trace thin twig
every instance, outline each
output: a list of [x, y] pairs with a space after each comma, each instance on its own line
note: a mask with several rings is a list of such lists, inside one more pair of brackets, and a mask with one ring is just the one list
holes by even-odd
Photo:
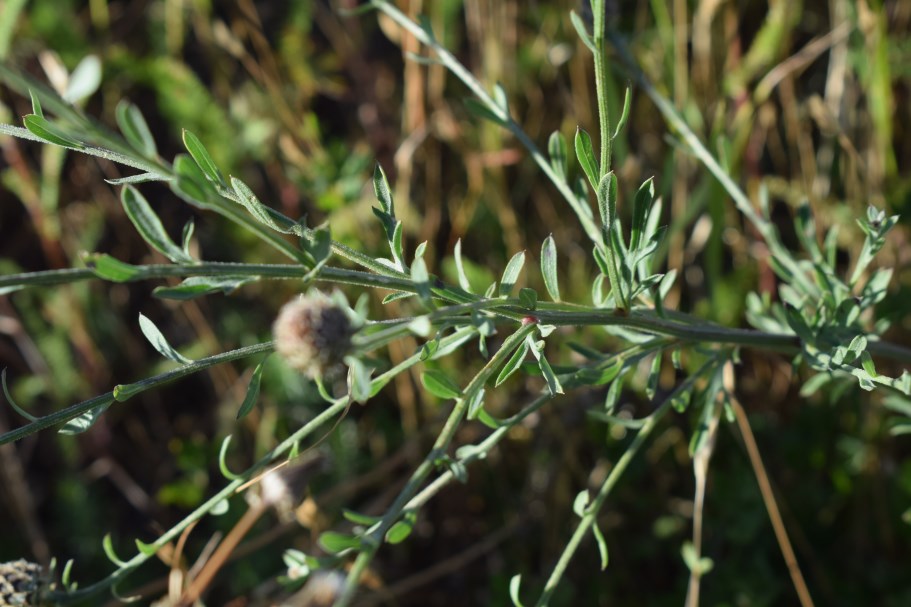
[[742, 406], [733, 394], [729, 391], [729, 401], [734, 411], [738, 426], [748, 453], [752, 467], [756, 476], [764, 503], [769, 515], [777, 540], [802, 607], [813, 607], [814, 605], [791, 544], [786, 530], [768, 477], [746, 414]]

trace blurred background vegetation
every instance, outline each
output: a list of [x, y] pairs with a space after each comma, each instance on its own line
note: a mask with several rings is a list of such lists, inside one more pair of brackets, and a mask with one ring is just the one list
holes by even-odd
[[[225, 172], [239, 176], [270, 204], [313, 225], [328, 219], [335, 239], [378, 255], [386, 242], [369, 208], [374, 202], [368, 179], [380, 161], [393, 183], [409, 249], [426, 239], [428, 265], [454, 281], [451, 247], [461, 237], [472, 280], [483, 289], [519, 249], [534, 256], [550, 232], [559, 246], [564, 299], [589, 303], [594, 266], [581, 231], [554, 190], [508, 133], [471, 117], [461, 100], [468, 92], [441, 68], [404, 60], [419, 45], [384, 18], [341, 16], [327, 1], [105, 0], [8, 0], [0, 6], [0, 57], [43, 81], [60, 83], [89, 54], [102, 60], [101, 87], [84, 102], [86, 112], [113, 126], [115, 104], [126, 97], [142, 108], [165, 158], [181, 151], [181, 127], [196, 132]], [[808, 197], [823, 232], [839, 225], [842, 248], [856, 252], [863, 238], [854, 221], [870, 203], [904, 217], [879, 263], [896, 266], [896, 282], [879, 315], [893, 321], [890, 340], [909, 344], [911, 163], [911, 2], [888, 0], [624, 0], [610, 4], [612, 23], [628, 41], [639, 64], [752, 195], [765, 180], [786, 238], [795, 204]], [[239, 424], [233, 421], [252, 369], [225, 365], [111, 408], [88, 433], [70, 438], [47, 432], [0, 449], [0, 559], [76, 559], [74, 576], [85, 585], [110, 571], [100, 541], [109, 532], [122, 556], [174, 524], [222, 483], [216, 464], [220, 439], [233, 433], [230, 459], [239, 470], [322, 409], [314, 388], [272, 358], [266, 367], [260, 406]], [[886, 409], [846, 381], [806, 399], [799, 394], [806, 375], [782, 356], [745, 351], [737, 382], [802, 567], [818, 605], [911, 605], [911, 449], [907, 436], [892, 436]], [[581, 488], [598, 485], [624, 447], [624, 430], [586, 419], [585, 408], [604, 397], [598, 392], [569, 394], [543, 409], [470, 474], [467, 486], [451, 486], [421, 512], [416, 533], [402, 545], [383, 548], [367, 582], [376, 592], [363, 605], [508, 605], [507, 580], [521, 571], [525, 589], [539, 587], [573, 528], [572, 500]], [[152, 284], [85, 283], [0, 296], [0, 366], [7, 367], [13, 396], [35, 413], [47, 412], [152, 374], [163, 363], [138, 330], [137, 314], [150, 317], [191, 358], [268, 339], [272, 317], [300, 286], [290, 281], [254, 283], [228, 295], [175, 303], [151, 298]], [[339, 523], [342, 505], [370, 515], [381, 511], [428, 448], [445, 410], [414, 376], [402, 375], [366, 407], [353, 409], [324, 445], [332, 464], [313, 481], [309, 505], [288, 522], [265, 516], [212, 587], [209, 605], [266, 605], [280, 594], [281, 553], [290, 546], [314, 554], [316, 534]], [[775, 293], [775, 280], [756, 234], [743, 223], [721, 188], [673, 138], [646, 96], [635, 94], [630, 125], [617, 142], [615, 164], [625, 201], [653, 174], [670, 228], [663, 258], [682, 274], [665, 304], [732, 326], [743, 326], [746, 292]], [[542, 147], [552, 131], [597, 130], [591, 58], [570, 25], [569, 10], [585, 9], [573, 0], [402, 0], [399, 5], [411, 15], [427, 14], [438, 37], [486, 84], [503, 83], [518, 121]], [[661, 429], [625, 476], [600, 521], [611, 550], [610, 567], [602, 574], [594, 544], [580, 551], [553, 605], [680, 605], [688, 576], [679, 548], [690, 535], [694, 482], [687, 448], [691, 427], [681, 416]], [[0, 142], [0, 272], [80, 266], [82, 251], [106, 252], [130, 263], [161, 262], [135, 233], [107, 179], [122, 176], [119, 166], [5, 137]], [[709, 475], [704, 551], [716, 564], [702, 584], [704, 605], [791, 605], [797, 601], [740, 438], [734, 429], [722, 432]], [[281, 262], [274, 253], [225, 222], [184, 205], [163, 186], [141, 186], [172, 235], [191, 217], [197, 222], [195, 245], [209, 261]], [[241, 501], [225, 515], [202, 520], [183, 550], [191, 564], [216, 534], [228, 531], [245, 509]], [[513, 410], [537, 390], [536, 380], [515, 378], [489, 397], [492, 410]], [[151, 565], [134, 574], [127, 585], [153, 597], [165, 594], [167, 567]], [[30, 111], [29, 98], [6, 86], [0, 93], [0, 120], [11, 124]], [[441, 363], [457, 375], [479, 367], [479, 357], [469, 351]], [[409, 313], [405, 304], [380, 305], [383, 293], [370, 293], [374, 319]], [[617, 65], [608, 82], [616, 115], [627, 77]], [[649, 405], [634, 389], [621, 399], [628, 414], [640, 415]], [[608, 335], [590, 328], [576, 336], [591, 346], [610, 347]], [[392, 363], [413, 353], [416, 341], [390, 346]], [[0, 432], [20, 423], [9, 407], [0, 409]], [[484, 428], [467, 426], [457, 442], [477, 441]], [[672, 388], [676, 376], [668, 364], [661, 388]], [[541, 279], [531, 271], [524, 280], [540, 289]]]

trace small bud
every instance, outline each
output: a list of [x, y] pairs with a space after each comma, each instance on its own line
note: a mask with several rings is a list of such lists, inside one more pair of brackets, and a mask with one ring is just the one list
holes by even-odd
[[43, 584], [42, 575], [42, 569], [40, 565], [21, 560], [0, 563], [0, 606], [17, 606], [26, 607], [37, 603], [36, 596]]
[[336, 303], [321, 293], [313, 292], [293, 300], [284, 305], [273, 325], [273, 329], [276, 351], [284, 358], [288, 365], [300, 371], [311, 378], [317, 378], [338, 367], [350, 349], [353, 330], [351, 323], [345, 311]]

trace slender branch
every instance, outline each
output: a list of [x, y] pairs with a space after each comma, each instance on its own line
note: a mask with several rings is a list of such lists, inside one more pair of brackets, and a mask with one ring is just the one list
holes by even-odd
[[519, 125], [510, 116], [507, 109], [501, 107], [484, 88], [477, 78], [460, 63], [451, 53], [426, 31], [386, 0], [369, 0], [370, 4], [389, 17], [423, 44], [435, 52], [440, 62], [444, 66], [455, 76], [475, 95], [519, 141], [526, 149], [539, 168], [551, 181], [568, 203], [576, 215], [588, 237], [595, 243], [600, 243], [600, 231], [593, 221], [589, 209], [578, 199], [565, 179], [556, 173], [549, 161]]
[[554, 568], [536, 605], [540, 607], [546, 606], [576, 551], [584, 538], [590, 531], [604, 502], [638, 451], [662, 418], [670, 408], [668, 400], [658, 409], [652, 413], [618, 461], [599, 490], [596, 496], [586, 509], [585, 513]]
[[346, 607], [353, 598], [357, 590], [360, 578], [378, 550], [387, 531], [397, 522], [408, 503], [436, 466], [436, 462], [446, 451], [467, 411], [471, 396], [477, 392], [500, 366], [504, 364], [513, 351], [536, 327], [530, 324], [521, 327], [503, 342], [500, 348], [477, 374], [463, 391], [463, 396], [455, 400], [455, 404], [431, 450], [409, 479], [404, 487], [378, 523], [370, 529], [365, 540], [365, 546], [356, 559], [349, 572], [341, 595], [334, 607]]
[[[91, 585], [72, 592], [54, 593], [49, 599], [60, 604], [76, 602], [110, 587], [124, 578], [135, 569], [154, 556], [155, 552], [179, 536], [185, 529], [199, 520], [224, 500], [229, 498], [259, 472], [263, 470], [277, 459], [287, 454], [309, 435], [344, 411], [350, 403], [348, 394], [333, 401], [329, 406], [273, 449], [172, 528], [162, 535], [150, 546], [153, 550], [147, 553], [141, 551], [104, 579]], [[378, 391], [401, 372], [421, 362], [421, 353], [418, 352], [372, 380], [371, 385], [372, 392]], [[473, 332], [474, 328], [465, 328], [442, 339], [440, 347], [445, 348], [456, 346], [464, 342], [466, 332]]]

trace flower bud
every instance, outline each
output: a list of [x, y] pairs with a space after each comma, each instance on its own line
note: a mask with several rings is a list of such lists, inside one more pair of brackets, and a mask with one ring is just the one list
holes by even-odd
[[335, 302], [321, 293], [315, 291], [293, 300], [284, 305], [273, 325], [273, 331], [276, 350], [289, 366], [300, 371], [312, 379], [319, 377], [341, 365], [343, 357], [350, 351], [353, 328], [346, 312]]
[[43, 584], [42, 577], [42, 569], [40, 565], [20, 559], [16, 561], [0, 563], [0, 606], [19, 606], [26, 607], [37, 603], [36, 596]]

